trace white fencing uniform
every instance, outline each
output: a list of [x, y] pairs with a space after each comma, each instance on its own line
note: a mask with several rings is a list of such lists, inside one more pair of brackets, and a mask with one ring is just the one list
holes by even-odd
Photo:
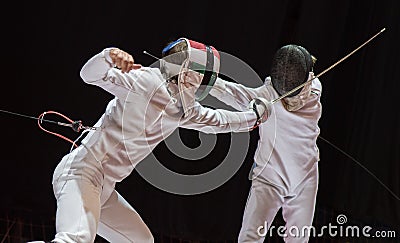
[[[318, 122], [321, 115], [321, 108], [320, 97], [322, 88], [319, 79], [313, 79], [311, 86], [311, 93], [302, 108], [296, 111], [288, 112], [280, 101], [273, 105], [272, 114], [268, 121], [259, 126], [260, 137], [255, 155], [255, 166], [252, 172], [252, 184], [244, 213], [243, 219], [238, 241], [242, 243], [247, 242], [263, 242], [265, 229], [259, 226], [270, 226], [278, 210], [282, 207], [283, 217], [286, 223], [286, 230], [293, 226], [298, 227], [301, 233], [303, 226], [312, 226], [318, 182], [318, 169], [319, 153], [316, 143], [319, 132]], [[271, 84], [271, 80], [268, 76], [263, 86], [256, 88], [249, 88], [237, 83], [228, 82], [218, 78], [210, 94], [220, 100], [238, 110], [245, 110], [247, 103], [255, 97], [261, 97], [271, 101], [279, 96]], [[288, 237], [285, 237], [285, 242], [307, 242], [309, 237], [291, 237], [287, 230]], [[292, 229], [293, 234], [297, 232]], [[309, 77], [313, 77], [312, 72]]]
[[253, 111], [236, 112], [208, 109], [195, 102], [194, 108], [182, 119], [182, 110], [178, 101], [172, 98], [166, 87], [164, 79], [158, 68], [143, 67], [125, 74], [112, 66], [108, 48], [90, 59], [81, 70], [81, 76], [86, 83], [96, 85], [116, 96], [108, 104], [105, 112], [95, 125], [98, 129], [94, 131], [90, 131], [82, 141], [80, 146], [64, 156], [54, 171], [53, 180], [54, 193], [57, 201], [56, 230], [54, 242], [93, 242], [97, 234], [110, 241], [119, 243], [130, 242], [154, 242], [153, 237], [150, 231], [137, 212], [115, 190], [115, 184], [128, 176], [139, 162], [147, 156], [158, 144], [172, 133], [178, 127], [193, 129], [208, 133], [212, 133], [249, 131], [255, 123], [257, 118]]

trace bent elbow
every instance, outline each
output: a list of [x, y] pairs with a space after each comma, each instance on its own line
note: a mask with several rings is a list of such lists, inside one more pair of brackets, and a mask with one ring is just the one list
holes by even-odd
[[80, 76], [82, 80], [86, 83], [90, 83], [91, 82], [90, 73], [88, 70], [89, 69], [85, 66], [87, 65], [83, 66], [81, 70], [80, 71]]

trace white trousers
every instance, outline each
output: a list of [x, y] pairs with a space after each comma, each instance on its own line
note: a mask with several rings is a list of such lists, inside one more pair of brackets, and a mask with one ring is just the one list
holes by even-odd
[[[95, 241], [96, 233], [110, 242], [122, 243], [129, 242], [150, 243], [154, 242], [152, 234], [140, 216], [118, 192], [114, 188], [114, 183], [104, 183], [103, 181], [95, 180], [93, 176], [89, 176], [88, 170], [80, 176], [75, 176], [71, 177], [67, 174], [74, 171], [74, 156], [65, 156], [56, 169], [54, 174], [53, 185], [54, 192], [57, 202], [56, 225], [56, 234], [53, 241], [60, 243], [90, 243]], [[103, 191], [108, 191], [107, 198], [102, 198]], [[78, 165], [86, 164], [84, 161], [79, 161]], [[95, 173], [99, 173], [100, 170], [94, 169]], [[91, 166], [85, 166], [86, 169]]]
[[[253, 179], [247, 203], [245, 209], [241, 228], [238, 239], [238, 243], [253, 243], [257, 242], [262, 243], [267, 236], [276, 234], [283, 237], [285, 242], [292, 243], [303, 243], [308, 242], [310, 234], [309, 227], [312, 227], [312, 223], [315, 209], [316, 197], [318, 186], [318, 164], [317, 162], [304, 179], [292, 190], [283, 185], [278, 185], [274, 183], [270, 183], [266, 180], [259, 177]], [[277, 213], [281, 207], [285, 225], [279, 230], [279, 226], [270, 227]]]

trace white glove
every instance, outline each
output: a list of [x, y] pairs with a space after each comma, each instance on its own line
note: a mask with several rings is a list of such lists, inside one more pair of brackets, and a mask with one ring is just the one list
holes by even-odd
[[248, 106], [248, 108], [253, 110], [256, 113], [257, 119], [255, 126], [256, 127], [260, 124], [266, 121], [267, 121], [271, 114], [272, 108], [272, 103], [264, 98], [253, 98], [255, 99], [251, 100]]

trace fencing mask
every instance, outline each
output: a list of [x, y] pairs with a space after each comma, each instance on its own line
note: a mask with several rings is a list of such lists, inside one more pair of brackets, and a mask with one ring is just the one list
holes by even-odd
[[195, 100], [200, 101], [206, 97], [214, 84], [219, 72], [220, 64], [220, 56], [218, 51], [214, 47], [184, 38], [180, 38], [165, 47], [162, 52], [163, 57], [161, 60], [160, 67], [163, 74], [166, 79], [176, 81], [183, 109], [185, 114], [190, 109]]
[[[272, 84], [274, 88], [279, 95], [283, 95], [287, 93], [296, 87], [300, 85], [308, 80], [309, 74], [312, 70], [313, 64], [313, 58], [307, 50], [303, 47], [296, 45], [290, 44], [282, 47], [276, 52], [273, 58], [271, 66], [271, 72], [270, 72]], [[292, 97], [300, 93], [302, 89], [300, 89], [295, 92], [287, 97]]]

